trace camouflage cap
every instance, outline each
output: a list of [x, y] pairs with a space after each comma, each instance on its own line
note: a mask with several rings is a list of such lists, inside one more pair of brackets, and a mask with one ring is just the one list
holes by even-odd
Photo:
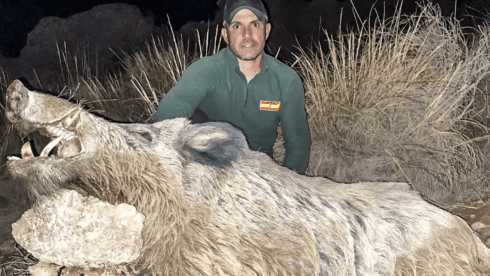
[[243, 9], [248, 9], [256, 15], [259, 20], [263, 20], [268, 21], [267, 12], [261, 0], [227, 0], [224, 8], [223, 19], [223, 24], [227, 23], [230, 24], [232, 20], [236, 13]]

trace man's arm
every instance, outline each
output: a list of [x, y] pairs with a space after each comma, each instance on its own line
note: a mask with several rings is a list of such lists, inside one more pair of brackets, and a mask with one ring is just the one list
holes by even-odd
[[311, 141], [307, 123], [305, 107], [305, 96], [303, 87], [299, 76], [296, 75], [288, 87], [289, 91], [286, 92], [287, 98], [282, 100], [286, 103], [285, 104], [281, 119], [285, 151], [284, 166], [292, 169], [300, 173], [304, 174], [309, 164], [310, 150]]
[[185, 117], [190, 118], [199, 104], [204, 98], [208, 92], [214, 89], [218, 77], [215, 70], [213, 70], [212, 66], [205, 57], [190, 65], [186, 70], [185, 70], [177, 84], [173, 87], [161, 101], [153, 119], [154, 122], [178, 117]]

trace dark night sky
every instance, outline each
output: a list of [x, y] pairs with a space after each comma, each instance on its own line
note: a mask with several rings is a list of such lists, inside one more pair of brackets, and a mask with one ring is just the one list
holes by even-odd
[[[18, 57], [21, 48], [25, 45], [28, 32], [32, 30], [39, 20], [46, 16], [56, 16], [65, 18], [73, 14], [89, 10], [95, 5], [120, 2], [134, 5], [139, 7], [143, 15], [153, 15], [155, 19], [155, 25], [160, 26], [166, 23], [168, 14], [174, 29], [177, 30], [188, 21], [204, 21], [213, 20], [218, 9], [217, 0], [177, 0], [137, 1], [133, 0], [119, 1], [93, 1], [71, 0], [0, 0], [0, 52], [6, 57]], [[329, 1], [344, 7], [351, 7], [350, 0], [266, 0], [265, 2], [275, 3], [274, 8], [280, 7], [286, 9], [290, 8], [289, 4], [281, 5], [286, 2], [297, 4], [295, 8], [304, 4], [305, 6], [309, 3], [315, 1]], [[459, 0], [457, 4], [459, 16], [463, 19], [468, 10], [464, 8], [469, 5], [476, 8], [480, 15], [487, 13], [486, 9], [490, 0], [471, 0], [463, 1]], [[433, 2], [441, 5], [444, 14], [448, 15], [454, 12], [455, 0], [434, 0]], [[361, 14], [366, 14], [375, 0], [352, 0]], [[403, 6], [405, 12], [414, 12], [416, 5], [414, 0], [405, 0]], [[384, 5], [393, 8], [397, 1], [387, 0]], [[383, 1], [379, 0], [377, 6], [383, 7]], [[296, 12], [290, 10], [284, 12], [293, 14]], [[471, 21], [466, 17], [465, 21], [468, 25]], [[310, 19], [318, 22], [318, 17]], [[349, 8], [345, 13], [352, 13]]]

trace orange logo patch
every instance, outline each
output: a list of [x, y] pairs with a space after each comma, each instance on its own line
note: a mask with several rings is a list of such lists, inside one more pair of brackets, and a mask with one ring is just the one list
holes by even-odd
[[281, 101], [268, 101], [262, 100], [260, 101], [260, 105], [259, 107], [261, 111], [279, 111]]

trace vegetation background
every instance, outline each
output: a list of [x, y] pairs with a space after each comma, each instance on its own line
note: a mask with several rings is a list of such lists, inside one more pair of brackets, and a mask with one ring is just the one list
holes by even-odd
[[[464, 30], [455, 18], [443, 17], [438, 6], [430, 3], [423, 3], [416, 14], [405, 15], [400, 12], [389, 18], [384, 18], [382, 13], [373, 12], [370, 21], [361, 21], [350, 31], [331, 34], [324, 30], [324, 39], [306, 47], [301, 47], [285, 62], [297, 71], [302, 78], [306, 93], [308, 122], [312, 137], [312, 150], [307, 174], [311, 176], [324, 176], [339, 182], [384, 181], [408, 181], [428, 199], [443, 205], [487, 196], [490, 164], [487, 156], [489, 151], [488, 87], [490, 78], [490, 28], [487, 24]], [[58, 48], [60, 62], [59, 81], [43, 87], [40, 83], [30, 84], [42, 91], [49, 92], [82, 104], [91, 111], [115, 121], [133, 123], [150, 123], [159, 102], [178, 80], [187, 66], [203, 56], [213, 54], [226, 46], [217, 32], [196, 33], [198, 43], [191, 45], [173, 35], [173, 41], [164, 41], [156, 36], [145, 51], [128, 53], [120, 58], [123, 70], [119, 72], [92, 73], [85, 64], [89, 63], [82, 52], [71, 57]], [[22, 137], [4, 118], [5, 97], [1, 96], [0, 111], [2, 118], [0, 126], [0, 163], [5, 171], [6, 156], [19, 153], [21, 144], [31, 138], [42, 140], [36, 136]], [[281, 164], [284, 154], [280, 127], [274, 151], [275, 160]], [[2, 96], [13, 79], [5, 74], [0, 74], [0, 90]]]

